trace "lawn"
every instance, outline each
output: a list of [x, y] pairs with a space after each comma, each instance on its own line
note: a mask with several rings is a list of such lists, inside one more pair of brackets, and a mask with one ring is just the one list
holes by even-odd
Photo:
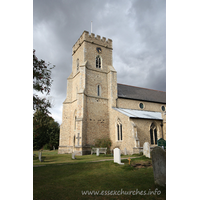
[[[110, 155], [112, 154], [108, 155], [100, 154], [100, 156], [96, 156], [95, 154], [92, 155], [76, 156], [76, 160], [72, 160], [71, 158], [72, 158], [71, 154], [58, 154], [58, 150], [52, 151], [45, 150], [43, 151], [42, 152], [42, 158], [43, 162], [40, 162], [38, 158], [38, 151], [33, 151], [33, 155], [34, 153], [35, 155], [33, 158], [33, 165], [40, 165], [57, 164], [78, 163], [82, 162], [86, 162], [102, 160], [107, 159], [112, 159], [114, 158]], [[120, 156], [123, 158], [127, 158], [130, 156]], [[130, 157], [138, 157], [138, 155], [133, 155]]]
[[[126, 164], [122, 165], [118, 165], [112, 161], [100, 162], [88, 162], [90, 161], [106, 159], [111, 157], [105, 157], [102, 155], [98, 157], [94, 155], [80, 156], [75, 160], [71, 160], [71, 155], [58, 155], [57, 152], [50, 151], [48, 152], [44, 152], [44, 162], [42, 162], [45, 166], [33, 168], [33, 192], [34, 196], [33, 199], [49, 200], [51, 199], [55, 200], [70, 199], [74, 200], [79, 199], [166, 199], [166, 192], [165, 188], [154, 186], [153, 167], [135, 168], [132, 165], [138, 163], [148, 163], [152, 160], [143, 156], [135, 158], [131, 160], [131, 165], [129, 165], [127, 160], [121, 160]], [[98, 192], [105, 195], [94, 195], [94, 192]], [[41, 164], [41, 162], [38, 163], [36, 159], [33, 164]], [[133, 195], [127, 195], [131, 190]], [[157, 195], [152, 194], [156, 189]], [[93, 194], [89, 194], [85, 192], [93, 192]], [[144, 195], [145, 192], [152, 195]]]

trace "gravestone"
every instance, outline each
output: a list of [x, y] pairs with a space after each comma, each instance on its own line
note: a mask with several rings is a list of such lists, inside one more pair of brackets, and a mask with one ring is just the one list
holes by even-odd
[[143, 155], [144, 155], [149, 158], [150, 158], [150, 144], [147, 142], [145, 142], [143, 146]]
[[75, 154], [75, 152], [73, 152], [72, 155], [72, 159], [76, 159]]
[[55, 150], [55, 146], [53, 146], [53, 150]]
[[127, 155], [127, 150], [128, 149], [124, 148], [124, 155]]
[[151, 151], [152, 161], [154, 176], [154, 180], [155, 184], [162, 186], [166, 186], [166, 151], [162, 149], [163, 148], [156, 146], [158, 147], [154, 147], [152, 153]]
[[39, 151], [39, 161], [42, 162], [42, 151]]
[[163, 148], [163, 146], [165, 150], [166, 148], [166, 140], [165, 140], [162, 138], [161, 138], [157, 141], [157, 145]]
[[119, 148], [115, 148], [114, 151], [114, 163], [117, 163], [122, 165], [125, 163], [121, 163], [121, 152]]
[[99, 148], [97, 148], [96, 155], [97, 156], [99, 156]]

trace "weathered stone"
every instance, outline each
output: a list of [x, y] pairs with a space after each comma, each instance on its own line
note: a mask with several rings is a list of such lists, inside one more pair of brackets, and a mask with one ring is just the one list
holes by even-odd
[[42, 162], [43, 161], [42, 158], [42, 151], [39, 151], [39, 161]]
[[152, 162], [154, 175], [154, 180], [155, 184], [162, 186], [166, 186], [166, 152], [160, 147], [155, 147], [151, 153], [152, 158]]
[[150, 158], [150, 144], [147, 142], [145, 142], [143, 146], [143, 155], [144, 155], [149, 158]]
[[99, 156], [99, 148], [97, 148], [97, 151], [96, 156]]
[[72, 159], [76, 159], [75, 154], [73, 151], [72, 155]]
[[122, 165], [125, 163], [121, 163], [121, 152], [119, 148], [115, 148], [114, 151], [114, 163], [122, 164]]

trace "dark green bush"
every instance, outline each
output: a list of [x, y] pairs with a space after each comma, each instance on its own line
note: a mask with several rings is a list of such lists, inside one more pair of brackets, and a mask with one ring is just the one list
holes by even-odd
[[95, 142], [95, 147], [106, 148], [107, 146], [107, 154], [110, 153], [110, 148], [112, 143], [110, 139], [111, 138], [103, 138], [101, 139], [97, 139]]

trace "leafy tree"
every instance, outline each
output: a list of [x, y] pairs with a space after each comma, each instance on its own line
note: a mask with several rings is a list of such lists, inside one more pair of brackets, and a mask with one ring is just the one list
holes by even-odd
[[58, 123], [51, 117], [46, 113], [42, 112], [41, 110], [37, 110], [34, 114], [33, 121], [33, 148], [37, 150], [40, 149], [46, 145], [49, 149], [53, 149], [53, 147], [54, 145], [56, 149], [57, 148], [59, 144], [59, 132], [60, 128]]
[[[33, 50], [33, 87], [34, 91], [39, 92], [40, 92], [43, 94], [45, 93], [46, 95], [50, 94], [50, 89], [53, 81], [51, 77], [51, 70], [56, 66], [54, 66], [50, 68], [50, 63], [46, 64], [44, 60], [38, 60], [38, 59], [35, 54], [35, 50]], [[33, 94], [33, 111], [40, 110], [45, 113], [50, 113], [48, 109], [51, 108], [51, 104], [50, 101], [45, 98], [42, 98], [35, 94]]]

